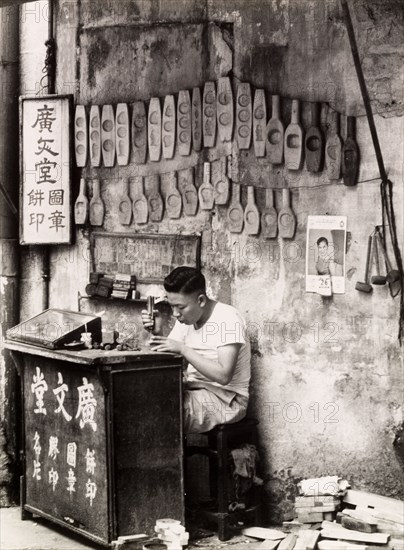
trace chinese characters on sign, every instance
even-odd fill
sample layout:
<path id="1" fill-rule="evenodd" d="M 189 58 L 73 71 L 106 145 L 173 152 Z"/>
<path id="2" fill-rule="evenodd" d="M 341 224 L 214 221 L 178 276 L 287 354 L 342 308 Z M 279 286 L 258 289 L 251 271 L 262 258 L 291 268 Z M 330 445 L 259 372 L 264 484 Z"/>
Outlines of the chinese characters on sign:
<path id="1" fill-rule="evenodd" d="M 31 447 L 33 452 L 32 459 L 33 477 L 36 482 L 42 482 L 44 477 L 54 493 L 62 490 L 68 492 L 70 499 L 81 496 L 92 506 L 97 494 L 96 472 L 97 468 L 96 451 L 78 437 L 77 441 L 66 441 L 62 430 L 60 436 L 53 433 L 46 436 L 38 434 L 41 417 L 54 413 L 67 426 L 75 422 L 81 431 L 89 430 L 91 434 L 97 431 L 97 401 L 94 391 L 94 385 L 85 376 L 81 377 L 82 386 L 78 380 L 76 388 L 71 388 L 64 382 L 62 373 L 57 371 L 57 381 L 51 382 L 38 365 L 32 373 L 31 392 L 34 396 L 33 403 L 33 413 L 39 424 L 33 435 Z M 81 470 L 86 477 L 86 483 L 81 486 L 77 485 L 77 480 Z M 74 410 L 70 410 L 71 415 L 65 407 L 65 399 L 68 405 L 74 403 Z M 41 457 L 42 449 L 41 442 L 44 447 L 45 458 Z M 46 455 L 49 459 L 46 465 Z M 74 428 L 72 432 L 77 433 Z"/>
<path id="2" fill-rule="evenodd" d="M 22 229 L 21 244 L 71 243 L 70 209 L 70 102 L 68 97 L 47 96 L 42 98 L 25 98 L 21 99 L 22 129 L 21 165 L 22 199 Z"/>

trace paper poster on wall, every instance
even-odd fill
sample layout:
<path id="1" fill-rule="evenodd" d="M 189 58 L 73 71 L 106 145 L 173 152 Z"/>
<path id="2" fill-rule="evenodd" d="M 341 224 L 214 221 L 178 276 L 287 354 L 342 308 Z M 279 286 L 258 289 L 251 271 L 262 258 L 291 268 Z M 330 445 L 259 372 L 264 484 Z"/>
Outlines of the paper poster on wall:
<path id="1" fill-rule="evenodd" d="M 344 216 L 309 216 L 307 224 L 306 263 L 306 292 L 316 292 L 323 295 L 342 294 L 345 292 L 345 266 L 346 234 L 347 218 Z"/>
<path id="2" fill-rule="evenodd" d="M 21 198 L 20 231 L 20 244 L 71 244 L 71 151 L 70 142 L 71 96 L 41 96 L 40 98 L 24 97 L 20 98 L 20 118 L 21 128 L 20 151 L 20 176 L 21 180 L 20 193 Z"/>

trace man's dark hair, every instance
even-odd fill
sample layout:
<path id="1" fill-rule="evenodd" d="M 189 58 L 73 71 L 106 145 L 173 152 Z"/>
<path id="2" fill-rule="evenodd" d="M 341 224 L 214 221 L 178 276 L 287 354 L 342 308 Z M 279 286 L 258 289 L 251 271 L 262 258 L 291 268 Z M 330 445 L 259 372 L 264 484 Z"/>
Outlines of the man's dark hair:
<path id="1" fill-rule="evenodd" d="M 195 292 L 206 293 L 206 283 L 204 275 L 197 269 L 185 266 L 175 268 L 169 275 L 167 275 L 164 280 L 164 287 L 167 292 L 171 292 L 187 294 L 191 294 Z"/>
<path id="2" fill-rule="evenodd" d="M 321 242 L 325 242 L 325 243 L 328 247 L 328 242 L 327 238 L 323 237 L 320 237 L 317 241 L 317 246 L 319 246 Z"/>

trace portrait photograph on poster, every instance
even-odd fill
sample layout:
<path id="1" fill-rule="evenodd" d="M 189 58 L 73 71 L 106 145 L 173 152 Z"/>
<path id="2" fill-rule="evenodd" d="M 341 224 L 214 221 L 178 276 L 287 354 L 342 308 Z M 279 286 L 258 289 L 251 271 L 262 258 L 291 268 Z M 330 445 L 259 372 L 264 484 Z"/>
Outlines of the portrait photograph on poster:
<path id="1" fill-rule="evenodd" d="M 341 294 L 345 292 L 345 262 L 346 240 L 346 228 L 347 220 L 345 216 L 309 216 L 307 223 L 306 256 L 306 292 L 316 292 L 323 295 Z"/>

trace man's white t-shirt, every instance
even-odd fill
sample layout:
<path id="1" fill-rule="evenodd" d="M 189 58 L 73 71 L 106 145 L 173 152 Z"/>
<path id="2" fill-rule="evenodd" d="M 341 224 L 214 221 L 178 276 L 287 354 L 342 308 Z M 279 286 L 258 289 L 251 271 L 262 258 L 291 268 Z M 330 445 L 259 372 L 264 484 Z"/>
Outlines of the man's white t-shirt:
<path id="1" fill-rule="evenodd" d="M 237 343 L 241 344 L 233 378 L 229 384 L 224 385 L 211 381 L 189 364 L 187 371 L 187 386 L 193 388 L 203 388 L 208 389 L 229 403 L 237 393 L 248 398 L 249 392 L 249 384 L 251 371 L 250 362 L 250 346 L 246 334 L 246 328 L 244 320 L 235 307 L 217 301 L 210 317 L 202 327 L 197 329 L 192 325 L 186 325 L 177 321 L 168 337 L 174 340 L 182 342 L 203 356 L 214 361 L 218 361 L 218 348 L 225 345 Z"/>

